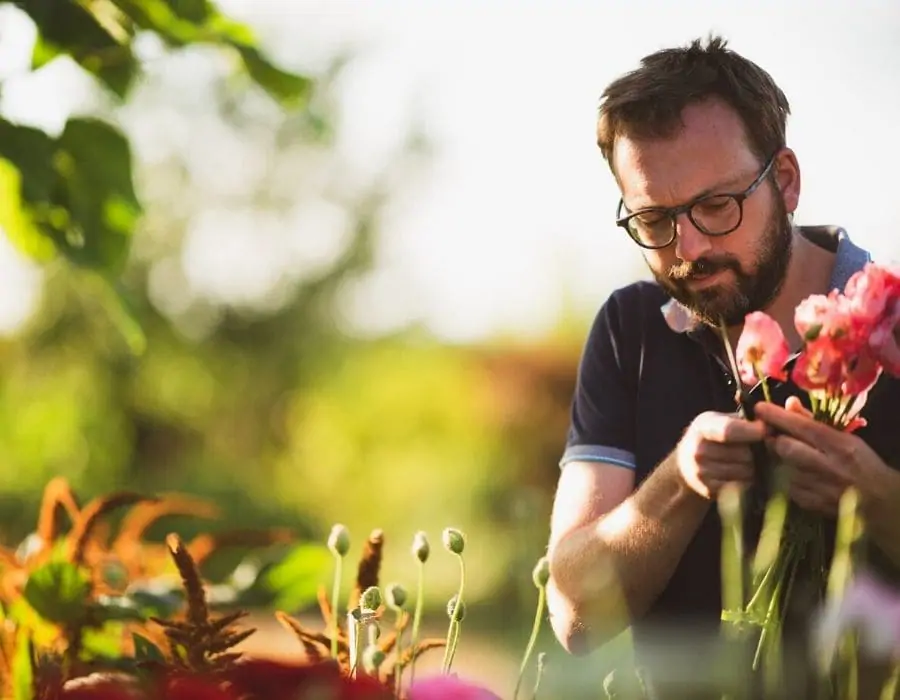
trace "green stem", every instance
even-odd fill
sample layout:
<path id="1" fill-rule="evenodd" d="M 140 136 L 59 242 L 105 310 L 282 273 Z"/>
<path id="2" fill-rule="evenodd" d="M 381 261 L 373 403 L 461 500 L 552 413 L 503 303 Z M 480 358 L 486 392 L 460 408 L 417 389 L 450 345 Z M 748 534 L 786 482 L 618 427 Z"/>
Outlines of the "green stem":
<path id="1" fill-rule="evenodd" d="M 456 598 L 456 606 L 454 610 L 448 630 L 447 642 L 443 665 L 443 673 L 448 674 L 450 670 L 458 642 L 459 636 L 460 624 L 458 618 L 458 614 L 463 604 L 463 597 L 465 582 L 465 565 L 462 555 L 457 555 L 460 565 L 460 586 Z"/>
<path id="2" fill-rule="evenodd" d="M 543 653 L 538 654 L 537 663 L 536 677 L 532 692 L 532 696 L 531 700 L 536 700 L 539 687 L 542 679 L 545 663 L 546 654 L 542 652 Z"/>
<path id="3" fill-rule="evenodd" d="M 520 668 L 518 677 L 513 696 L 513 700 L 517 700 L 519 692 L 526 668 L 534 649 L 540 629 L 546 597 L 545 587 L 540 585 L 539 592 L 538 603 L 531 634 Z"/>
<path id="4" fill-rule="evenodd" d="M 395 650 L 396 658 L 402 658 L 402 637 L 403 633 L 402 622 L 403 613 L 402 609 L 398 607 L 396 611 L 395 631 L 396 635 Z M 395 675 L 395 696 L 400 699 L 401 683 L 401 679 L 403 670 L 400 666 Z"/>
<path id="5" fill-rule="evenodd" d="M 335 570 L 333 583 L 331 604 L 332 612 L 331 655 L 331 659 L 337 659 L 338 637 L 339 631 L 338 614 L 338 610 L 341 580 L 342 576 L 342 559 L 341 555 L 335 554 Z"/>
<path id="6" fill-rule="evenodd" d="M 758 380 L 761 384 L 762 389 L 765 401 L 771 403 L 771 396 L 766 376 L 762 373 L 758 361 L 754 365 L 754 371 Z"/>
<path id="7" fill-rule="evenodd" d="M 419 632 L 422 614 L 424 594 L 424 563 L 419 560 L 419 565 L 417 589 L 417 596 L 411 636 L 411 648 L 413 651 L 413 657 L 410 663 L 410 685 L 414 680 L 415 665 L 416 661 L 415 649 L 418 642 Z"/>

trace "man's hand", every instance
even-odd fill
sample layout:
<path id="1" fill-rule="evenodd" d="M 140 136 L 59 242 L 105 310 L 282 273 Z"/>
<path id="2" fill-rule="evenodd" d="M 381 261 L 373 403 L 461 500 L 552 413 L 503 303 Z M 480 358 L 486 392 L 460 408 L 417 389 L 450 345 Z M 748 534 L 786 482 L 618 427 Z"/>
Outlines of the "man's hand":
<path id="1" fill-rule="evenodd" d="M 685 483 L 695 492 L 704 498 L 711 500 L 716 498 L 720 489 L 728 483 L 750 484 L 754 476 L 754 467 L 750 444 L 764 440 L 766 431 L 765 424 L 758 420 L 751 422 L 732 414 L 707 412 L 697 416 L 687 429 L 676 450 L 678 469 Z"/>
<path id="2" fill-rule="evenodd" d="M 767 446 L 791 467 L 789 497 L 802 508 L 831 516 L 836 516 L 841 495 L 850 486 L 860 486 L 860 479 L 874 472 L 878 473 L 888 468 L 874 451 L 859 437 L 814 420 L 795 397 L 791 397 L 784 408 L 764 401 L 756 405 L 756 417 L 782 434 L 767 440 Z"/>

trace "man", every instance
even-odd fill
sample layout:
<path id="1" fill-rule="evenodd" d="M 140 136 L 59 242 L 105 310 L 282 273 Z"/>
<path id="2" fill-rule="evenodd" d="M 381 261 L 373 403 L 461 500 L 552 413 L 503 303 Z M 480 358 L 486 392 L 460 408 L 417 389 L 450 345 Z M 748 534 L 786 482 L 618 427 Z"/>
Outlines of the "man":
<path id="1" fill-rule="evenodd" d="M 790 497 L 800 507 L 834 517 L 841 493 L 850 485 L 858 487 L 876 555 L 887 566 L 900 563 L 900 474 L 887 464 L 900 458 L 900 392 L 895 381 L 882 376 L 864 413 L 870 424 L 856 434 L 844 434 L 812 422 L 802 411 L 782 408 L 791 386 L 781 387 L 779 406 L 758 406 L 755 421 L 746 420 L 736 413 L 736 388 L 716 326 L 722 318 L 734 347 L 746 313 L 762 309 L 778 321 L 794 351 L 802 345 L 793 325 L 793 309 L 807 296 L 842 287 L 870 258 L 837 227 L 803 227 L 792 224 L 801 189 L 800 165 L 785 139 L 789 102 L 766 71 L 727 48 L 722 38 L 645 56 L 638 69 L 614 81 L 604 92 L 598 123 L 598 143 L 622 194 L 616 221 L 642 254 L 654 278 L 616 290 L 599 311 L 584 348 L 551 523 L 549 608 L 556 637 L 572 654 L 591 652 L 630 625 L 639 660 L 651 654 L 653 640 L 670 629 L 718 635 L 721 611 L 721 530 L 715 501 L 724 484 L 756 485 L 751 445 L 761 442 L 793 466 Z"/>

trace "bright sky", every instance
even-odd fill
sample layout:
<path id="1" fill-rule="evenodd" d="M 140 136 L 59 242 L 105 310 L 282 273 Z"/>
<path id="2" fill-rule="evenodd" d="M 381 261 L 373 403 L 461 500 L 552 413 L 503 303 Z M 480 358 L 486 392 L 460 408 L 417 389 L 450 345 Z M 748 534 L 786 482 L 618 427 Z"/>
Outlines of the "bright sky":
<path id="1" fill-rule="evenodd" d="M 256 25 L 284 62 L 314 61 L 342 46 L 363 46 L 365 52 L 341 85 L 347 116 L 340 147 L 363 167 L 376 167 L 404 133 L 411 114 L 418 113 L 436 147 L 435 160 L 423 178 L 401 196 L 386 223 L 379 271 L 348 300 L 348 312 L 373 331 L 420 317 L 437 333 L 450 340 L 476 340 L 499 330 L 537 334 L 555 322 L 565 299 L 591 314 L 613 288 L 645 274 L 639 251 L 612 223 L 618 192 L 593 142 L 596 107 L 602 88 L 652 50 L 719 30 L 735 48 L 768 69 L 793 105 L 788 137 L 800 160 L 804 187 L 797 222 L 840 224 L 879 258 L 900 258 L 900 209 L 893 205 L 899 186 L 900 139 L 896 130 L 900 99 L 896 84 L 900 66 L 900 6 L 895 1 L 717 2 L 713 0 L 602 2 L 547 0 L 419 0 L 366 2 L 362 0 L 223 0 L 220 7 Z M 21 316 L 36 280 L 0 245 L 0 271 L 8 292 L 0 302 L 0 329 Z M 33 104 L 41 91 L 33 87 L 16 96 Z M 234 274 L 224 257 L 219 266 L 223 278 Z M 15 103 L 6 97 L 2 108 L 14 111 Z"/>

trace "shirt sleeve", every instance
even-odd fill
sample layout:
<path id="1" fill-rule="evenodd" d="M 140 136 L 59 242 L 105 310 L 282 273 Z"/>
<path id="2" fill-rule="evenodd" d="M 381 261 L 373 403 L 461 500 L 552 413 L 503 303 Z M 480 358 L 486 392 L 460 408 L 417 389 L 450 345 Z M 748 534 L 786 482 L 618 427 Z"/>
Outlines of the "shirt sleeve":
<path id="1" fill-rule="evenodd" d="M 629 355 L 622 322 L 627 316 L 622 306 L 622 297 L 614 293 L 600 309 L 588 335 L 579 365 L 575 390 L 571 408 L 570 424 L 565 449 L 559 464 L 561 468 L 571 461 L 591 461 L 604 462 L 630 469 L 635 469 L 635 405 L 636 387 L 626 368 Z"/>

